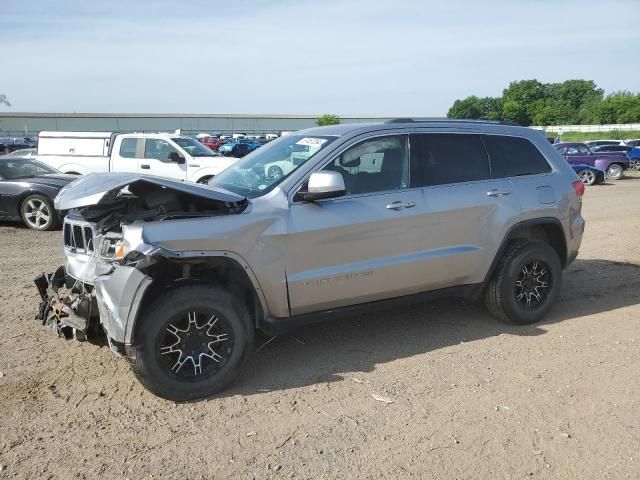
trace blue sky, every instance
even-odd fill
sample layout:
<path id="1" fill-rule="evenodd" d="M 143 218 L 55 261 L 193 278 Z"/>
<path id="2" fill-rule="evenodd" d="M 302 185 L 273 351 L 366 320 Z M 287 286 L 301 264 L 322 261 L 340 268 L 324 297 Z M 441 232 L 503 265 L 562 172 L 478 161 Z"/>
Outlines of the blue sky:
<path id="1" fill-rule="evenodd" d="M 86 0 L 0 0 L 0 42 L 3 60 L 0 93 L 6 94 L 13 105 L 10 109 L 0 106 L 0 111 L 199 113 L 316 113 L 443 116 L 455 99 L 470 95 L 497 96 L 511 80 L 535 78 L 547 82 L 577 78 L 592 79 L 607 92 L 622 90 L 640 91 L 640 0 L 487 0 L 483 1 L 461 0 L 436 1 L 418 0 L 278 0 L 226 0 L 113 0 L 98 2 Z"/>

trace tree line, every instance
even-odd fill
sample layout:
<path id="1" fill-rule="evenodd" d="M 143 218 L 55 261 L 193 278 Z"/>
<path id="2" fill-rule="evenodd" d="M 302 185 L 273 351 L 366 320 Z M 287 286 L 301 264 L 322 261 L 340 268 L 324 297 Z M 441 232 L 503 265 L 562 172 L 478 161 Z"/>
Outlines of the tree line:
<path id="1" fill-rule="evenodd" d="M 513 121 L 523 126 L 538 125 L 545 126 L 575 124 L 611 124 L 640 122 L 640 94 L 626 91 L 615 92 L 605 96 L 604 91 L 591 80 L 568 80 L 561 83 L 543 83 L 534 79 L 511 82 L 503 92 L 501 97 L 483 97 L 471 96 L 455 101 L 447 113 L 447 118 L 500 120 Z"/>

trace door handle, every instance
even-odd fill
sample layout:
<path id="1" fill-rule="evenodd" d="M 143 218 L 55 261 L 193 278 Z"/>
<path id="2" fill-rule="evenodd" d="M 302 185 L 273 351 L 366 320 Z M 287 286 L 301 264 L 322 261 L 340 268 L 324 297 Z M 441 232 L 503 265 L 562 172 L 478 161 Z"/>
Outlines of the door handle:
<path id="1" fill-rule="evenodd" d="M 494 189 L 487 192 L 487 196 L 496 197 L 506 196 L 511 194 L 511 192 L 510 191 Z"/>
<path id="2" fill-rule="evenodd" d="M 387 210 L 388 209 L 395 210 L 399 210 L 405 208 L 412 208 L 416 206 L 416 204 L 414 201 L 404 202 L 399 201 L 395 201 L 390 204 L 386 205 Z"/>
<path id="3" fill-rule="evenodd" d="M 198 164 L 189 164 L 190 167 L 200 167 L 200 165 Z"/>
<path id="4" fill-rule="evenodd" d="M 150 169 L 150 165 L 146 164 L 142 164 L 141 167 L 143 169 Z"/>

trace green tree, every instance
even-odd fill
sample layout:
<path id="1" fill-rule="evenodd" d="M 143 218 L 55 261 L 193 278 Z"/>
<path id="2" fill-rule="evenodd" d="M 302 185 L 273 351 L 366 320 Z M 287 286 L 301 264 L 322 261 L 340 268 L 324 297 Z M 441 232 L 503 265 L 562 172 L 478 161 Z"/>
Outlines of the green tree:
<path id="1" fill-rule="evenodd" d="M 504 109 L 503 114 L 506 120 L 511 120 L 523 125 L 528 126 L 532 124 L 532 119 L 535 113 L 535 106 L 537 101 L 546 99 L 545 89 L 544 85 L 536 79 L 531 80 L 524 80 L 511 82 L 508 87 L 504 90 L 502 98 L 504 103 Z"/>
<path id="2" fill-rule="evenodd" d="M 462 100 L 456 100 L 453 105 L 449 110 L 447 114 L 447 118 L 464 119 L 477 119 L 502 120 L 502 99 L 497 97 L 488 97 L 480 98 L 473 95 Z"/>
<path id="3" fill-rule="evenodd" d="M 324 114 L 317 118 L 316 123 L 319 126 L 324 126 L 340 124 L 341 121 L 339 116 L 332 114 Z"/>
<path id="4" fill-rule="evenodd" d="M 462 119 L 480 119 L 482 114 L 479 103 L 479 98 L 475 96 L 471 96 L 461 100 L 456 100 L 447 113 L 447 118 Z"/>
<path id="5" fill-rule="evenodd" d="M 482 112 L 482 119 L 493 120 L 503 120 L 503 102 L 502 98 L 498 97 L 484 97 L 479 99 L 479 105 Z"/>
<path id="6" fill-rule="evenodd" d="M 4 104 L 5 105 L 8 107 L 12 106 L 11 105 L 6 96 L 7 95 L 1 94 L 0 95 L 0 105 Z"/>
<path id="7" fill-rule="evenodd" d="M 471 96 L 461 100 L 456 100 L 448 112 L 449 118 L 483 118 L 495 120 L 510 120 L 525 126 L 534 125 L 544 125 L 607 123 L 630 123 L 640 121 L 640 94 L 628 92 L 617 92 L 604 98 L 604 92 L 591 80 L 573 79 L 558 83 L 543 83 L 535 79 L 511 82 L 504 90 L 501 98 Z"/>
<path id="8" fill-rule="evenodd" d="M 615 92 L 609 95 L 599 104 L 598 113 L 598 119 L 600 123 L 633 123 L 640 122 L 640 93 L 635 94 L 625 91 Z"/>
<path id="9" fill-rule="evenodd" d="M 523 104 L 517 101 L 513 100 L 505 100 L 503 106 L 503 119 L 515 122 L 521 125 L 527 126 L 531 125 L 531 120 Z"/>

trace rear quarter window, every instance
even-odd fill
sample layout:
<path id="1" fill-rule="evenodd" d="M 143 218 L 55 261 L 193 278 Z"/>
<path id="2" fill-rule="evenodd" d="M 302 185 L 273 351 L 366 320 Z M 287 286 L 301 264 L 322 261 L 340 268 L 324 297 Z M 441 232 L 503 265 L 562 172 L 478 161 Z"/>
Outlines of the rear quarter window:
<path id="1" fill-rule="evenodd" d="M 547 161 L 542 154 L 532 142 L 525 138 L 519 137 L 492 135 L 485 135 L 485 144 L 489 154 L 493 178 L 500 178 L 518 176 L 542 174 L 551 172 L 551 168 Z"/>

